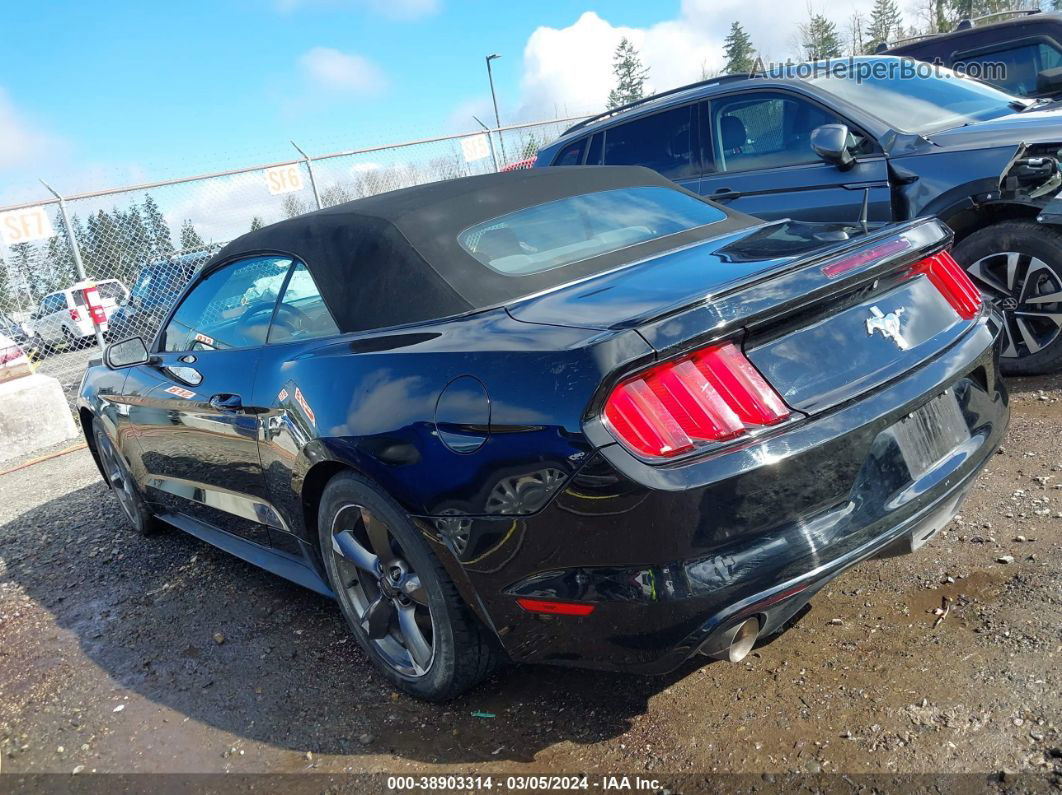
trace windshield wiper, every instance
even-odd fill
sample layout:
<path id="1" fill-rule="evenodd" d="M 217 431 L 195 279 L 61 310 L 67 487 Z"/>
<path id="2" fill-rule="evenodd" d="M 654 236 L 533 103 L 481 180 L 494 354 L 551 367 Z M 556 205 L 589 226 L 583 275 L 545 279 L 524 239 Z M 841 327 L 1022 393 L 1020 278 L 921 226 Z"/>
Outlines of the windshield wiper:
<path id="1" fill-rule="evenodd" d="M 1053 101 L 1050 98 L 1042 97 L 1027 103 L 1023 103 L 1019 101 L 1015 101 L 1009 104 L 1013 107 L 1016 106 L 1017 112 L 1023 112 L 1040 107 Z"/>

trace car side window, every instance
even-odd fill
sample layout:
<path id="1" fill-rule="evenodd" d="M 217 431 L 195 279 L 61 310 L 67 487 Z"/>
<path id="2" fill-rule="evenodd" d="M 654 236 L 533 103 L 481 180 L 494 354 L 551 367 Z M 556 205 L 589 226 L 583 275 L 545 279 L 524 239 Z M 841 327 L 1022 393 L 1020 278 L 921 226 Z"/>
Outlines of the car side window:
<path id="1" fill-rule="evenodd" d="M 276 256 L 259 256 L 232 262 L 209 273 L 186 295 L 160 337 L 160 350 L 168 352 L 233 349 L 264 345 L 277 299 L 292 264 L 292 258 Z"/>
<path id="2" fill-rule="evenodd" d="M 552 165 L 557 166 L 581 165 L 582 161 L 582 155 L 587 140 L 583 138 L 572 143 L 563 148 L 554 160 Z"/>
<path id="3" fill-rule="evenodd" d="M 691 176 L 694 170 L 692 128 L 693 106 L 683 106 L 633 120 L 607 129 L 604 138 L 603 160 L 605 165 L 641 165 L 652 169 L 667 177 L 676 178 Z"/>
<path id="4" fill-rule="evenodd" d="M 330 313 L 311 274 L 303 263 L 298 262 L 292 272 L 290 279 L 285 287 L 268 333 L 267 342 L 272 343 L 321 337 L 338 334 L 339 330 Z"/>
<path id="5" fill-rule="evenodd" d="M 41 314 L 42 316 L 51 314 L 55 312 L 63 310 L 67 308 L 66 302 L 62 294 L 52 294 L 44 298 L 41 305 Z"/>
<path id="6" fill-rule="evenodd" d="M 710 124 L 713 150 L 717 171 L 730 172 L 781 167 L 822 162 L 809 145 L 812 130 L 825 124 L 844 123 L 836 115 L 804 99 L 787 94 L 771 92 L 758 92 L 724 97 L 711 103 Z"/>
<path id="7" fill-rule="evenodd" d="M 1018 46 L 1002 49 L 998 49 L 970 56 L 961 56 L 955 59 L 955 63 L 967 66 L 973 64 L 994 66 L 983 70 L 984 80 L 1010 93 L 1022 96 L 1032 96 L 1038 92 L 1038 75 L 1040 71 L 1062 66 L 1062 52 L 1054 45 L 1044 42 L 1029 42 Z"/>

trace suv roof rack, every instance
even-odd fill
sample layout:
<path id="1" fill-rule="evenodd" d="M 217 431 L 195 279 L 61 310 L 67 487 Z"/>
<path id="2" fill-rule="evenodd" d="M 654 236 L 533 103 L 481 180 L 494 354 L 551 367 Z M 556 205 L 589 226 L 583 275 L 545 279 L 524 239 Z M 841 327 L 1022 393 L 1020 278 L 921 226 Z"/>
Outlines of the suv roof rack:
<path id="1" fill-rule="evenodd" d="M 1030 9 L 1017 9 L 995 12 L 971 18 L 965 18 L 959 21 L 954 29 L 946 33 L 926 33 L 899 39 L 891 43 L 885 42 L 879 43 L 875 50 L 876 54 L 901 45 L 945 35 L 954 32 L 971 29 L 977 24 L 985 20 L 1012 15 L 1025 16 L 1040 14 L 1041 10 L 1037 8 Z"/>
<path id="2" fill-rule="evenodd" d="M 740 73 L 736 74 L 721 75 L 674 88 L 642 98 L 630 103 L 610 109 L 596 115 L 587 118 L 566 129 L 561 135 L 565 135 L 582 128 L 594 122 L 659 99 L 691 89 L 751 78 L 760 75 L 757 73 Z"/>
<path id="3" fill-rule="evenodd" d="M 927 33 L 898 39 L 890 44 L 884 42 L 878 45 L 876 52 L 883 52 L 888 49 L 911 42 L 934 38 L 940 35 L 945 35 L 938 33 Z"/>
<path id="4" fill-rule="evenodd" d="M 1023 9 L 1020 8 L 995 12 L 976 17 L 963 19 L 957 25 L 956 30 L 967 29 L 984 20 L 1011 15 L 1026 16 L 1042 13 L 1039 8 L 1029 9 Z"/>

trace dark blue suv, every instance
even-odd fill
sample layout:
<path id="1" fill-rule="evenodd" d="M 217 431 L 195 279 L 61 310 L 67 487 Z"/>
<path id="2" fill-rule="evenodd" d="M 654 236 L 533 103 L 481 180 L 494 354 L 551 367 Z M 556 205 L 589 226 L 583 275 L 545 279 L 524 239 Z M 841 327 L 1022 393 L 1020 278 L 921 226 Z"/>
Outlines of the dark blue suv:
<path id="1" fill-rule="evenodd" d="M 651 167 L 694 192 L 759 218 L 882 223 L 936 214 L 956 233 L 955 255 L 1008 318 L 1003 367 L 1009 373 L 1038 373 L 1062 368 L 1062 230 L 1062 168 L 1062 103 L 1019 99 L 980 82 L 907 59 L 879 56 L 796 67 L 775 75 L 721 77 L 654 96 L 579 123 L 539 153 L 536 167 L 584 164 L 637 164 Z"/>
<path id="2" fill-rule="evenodd" d="M 194 274 L 210 258 L 213 249 L 174 256 L 145 265 L 138 274 L 127 301 L 115 310 L 109 321 L 108 337 L 112 340 L 120 340 L 133 335 L 151 339 L 176 299 Z"/>

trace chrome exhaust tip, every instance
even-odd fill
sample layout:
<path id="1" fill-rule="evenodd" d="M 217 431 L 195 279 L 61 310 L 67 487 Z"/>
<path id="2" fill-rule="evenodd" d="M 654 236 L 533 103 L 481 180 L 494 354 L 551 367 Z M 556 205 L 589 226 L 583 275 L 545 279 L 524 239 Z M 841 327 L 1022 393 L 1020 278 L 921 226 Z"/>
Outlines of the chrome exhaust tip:
<path id="1" fill-rule="evenodd" d="M 758 637 L 760 628 L 759 620 L 753 617 L 715 634 L 706 641 L 700 649 L 700 653 L 716 659 L 737 663 L 744 659 L 753 648 Z"/>

